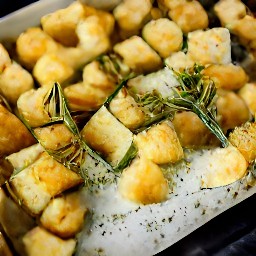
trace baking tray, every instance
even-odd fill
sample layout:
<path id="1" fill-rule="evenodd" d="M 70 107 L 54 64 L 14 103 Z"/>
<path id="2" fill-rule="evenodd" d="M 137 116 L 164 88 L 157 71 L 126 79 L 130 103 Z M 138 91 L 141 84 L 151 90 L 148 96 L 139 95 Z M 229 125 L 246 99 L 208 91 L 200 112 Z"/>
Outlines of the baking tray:
<path id="1" fill-rule="evenodd" d="M 135 255 L 153 255 L 165 249 L 186 236 L 218 215 L 256 193 L 256 188 L 253 175 L 248 175 L 241 180 L 227 186 L 210 189 L 201 189 L 199 183 L 199 178 L 201 174 L 201 170 L 192 166 L 188 174 L 185 169 L 178 174 L 176 178 L 177 185 L 169 200 L 163 203 L 143 206 L 134 205 L 126 202 L 113 192 L 115 188 L 99 191 L 99 193 L 91 198 L 90 194 L 85 191 L 84 197 L 91 209 L 94 209 L 91 219 L 87 220 L 84 229 L 78 237 L 78 242 L 77 255 L 109 255 L 113 256 L 118 255 L 126 256 Z M 17 11 L 0 19 L 0 41 L 5 41 L 14 40 L 23 31 L 28 27 L 38 25 L 40 20 L 40 17 L 55 10 L 65 7 L 70 4 L 73 0 L 41 0 Z"/>

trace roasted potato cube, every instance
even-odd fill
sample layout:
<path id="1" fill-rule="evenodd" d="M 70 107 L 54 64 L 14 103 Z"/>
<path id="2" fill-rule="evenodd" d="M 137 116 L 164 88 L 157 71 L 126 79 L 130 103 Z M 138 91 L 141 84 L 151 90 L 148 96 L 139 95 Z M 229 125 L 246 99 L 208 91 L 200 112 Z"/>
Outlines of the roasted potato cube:
<path id="1" fill-rule="evenodd" d="M 9 66 L 9 64 L 10 66 L 12 62 L 10 58 L 9 54 L 2 44 L 0 42 L 0 75 L 5 69 L 5 68 Z"/>
<path id="2" fill-rule="evenodd" d="M 216 104 L 217 110 L 217 117 L 222 128 L 225 133 L 228 129 L 232 129 L 236 127 L 241 125 L 250 119 L 250 114 L 249 110 L 247 106 L 241 97 L 240 97 L 235 93 L 231 91 L 219 90 L 217 92 L 218 96 Z"/>
<path id="3" fill-rule="evenodd" d="M 42 212 L 42 211 L 47 205 L 50 202 L 51 198 L 70 188 L 75 186 L 79 184 L 83 181 L 81 177 L 76 173 L 67 168 L 55 160 L 49 155 L 44 151 L 39 158 L 32 164 L 27 167 L 17 174 L 10 180 L 10 184 L 13 191 L 16 196 L 29 211 L 31 214 L 36 215 Z"/>
<path id="4" fill-rule="evenodd" d="M 248 122 L 239 127 L 236 127 L 233 132 L 229 135 L 229 140 L 241 153 L 248 162 L 253 162 L 256 158 L 256 123 L 250 123 Z"/>
<path id="5" fill-rule="evenodd" d="M 15 250 L 21 255 L 26 255 L 24 245 L 22 242 L 22 237 L 30 230 L 36 225 L 34 218 L 30 216 L 17 204 L 8 196 L 6 194 L 2 188 L 0 188 L 0 224 L 8 238 L 11 242 Z M 0 254 L 3 256 L 7 256 L 7 254 Z"/>
<path id="6" fill-rule="evenodd" d="M 130 129 L 134 129 L 139 127 L 145 120 L 145 114 L 135 101 L 133 97 L 128 94 L 127 90 L 123 88 L 124 89 L 120 90 L 116 97 L 111 101 L 110 106 L 110 110 L 112 114 L 128 128 Z"/>
<path id="7" fill-rule="evenodd" d="M 186 4 L 187 2 L 187 0 L 178 0 L 180 1 L 174 0 L 157 0 L 159 7 L 160 5 L 163 9 L 163 7 L 167 9 L 173 9 L 177 7 L 182 4 Z"/>
<path id="8" fill-rule="evenodd" d="M 86 206 L 81 197 L 81 193 L 77 192 L 74 192 L 52 199 L 48 205 L 44 210 L 40 218 L 40 221 L 43 227 L 62 238 L 68 238 L 76 235 L 81 229 L 84 223 L 84 220 L 87 210 Z"/>
<path id="9" fill-rule="evenodd" d="M 213 28 L 206 31 L 202 31 L 200 30 L 188 33 L 188 56 L 193 60 L 198 63 L 200 63 L 204 65 L 209 64 L 229 64 L 231 61 L 231 57 L 230 34 L 228 29 L 224 28 Z"/>
<path id="10" fill-rule="evenodd" d="M 71 143 L 74 138 L 74 136 L 70 130 L 69 130 L 65 124 L 55 124 L 50 126 L 39 128 L 34 129 L 34 132 L 41 144 L 45 149 L 53 150 L 57 150 Z"/>
<path id="11" fill-rule="evenodd" d="M 231 64 L 223 65 L 219 65 L 213 64 L 207 67 L 203 70 L 203 74 L 208 76 L 214 81 L 217 88 L 220 88 L 228 90 L 237 90 L 244 86 L 248 80 L 248 77 L 244 70 L 241 66 L 233 65 L 235 64 L 229 63 Z"/>
<path id="12" fill-rule="evenodd" d="M 12 64 L 6 67 L 2 73 L 0 73 L 0 90 L 8 101 L 10 103 L 14 105 L 16 105 L 16 103 L 20 95 L 25 92 L 33 88 L 34 87 L 34 83 L 33 79 L 31 75 L 27 70 L 23 69 L 20 65 L 15 62 L 12 63 Z"/>
<path id="13" fill-rule="evenodd" d="M 192 1 L 188 1 L 182 2 L 173 8 L 172 7 L 168 13 L 169 17 L 179 26 L 184 33 L 189 33 L 189 32 L 201 29 L 206 29 L 208 26 L 209 21 L 208 20 L 208 16 L 206 12 L 202 6 L 199 1 L 193 0 Z"/>
<path id="14" fill-rule="evenodd" d="M 141 157 L 135 159 L 131 164 L 131 165 L 124 170 L 118 184 L 118 189 L 120 193 L 124 198 L 137 203 L 145 204 L 149 204 L 158 203 L 163 201 L 167 199 L 168 191 L 168 184 L 159 166 L 154 163 L 146 158 Z"/>
<path id="15" fill-rule="evenodd" d="M 68 8 L 60 9 L 52 13 L 46 15 L 41 18 L 41 23 L 43 30 L 58 42 L 65 46 L 76 46 L 78 42 L 78 38 L 76 32 L 76 27 L 78 23 L 81 19 L 85 17 L 85 10 L 82 4 L 78 0 L 67 7 Z"/>
<path id="16" fill-rule="evenodd" d="M 41 256 L 72 256 L 75 250 L 76 243 L 75 239 L 72 239 L 64 240 L 58 237 L 42 228 L 38 226 L 31 230 L 24 236 L 22 240 L 24 244 L 26 251 L 27 255 L 30 256 L 40 255 Z"/>
<path id="17" fill-rule="evenodd" d="M 181 71 L 186 69 L 187 68 L 193 67 L 195 63 L 188 55 L 181 51 L 171 54 L 171 56 L 165 59 L 165 63 L 168 67 L 177 71 Z"/>
<path id="18" fill-rule="evenodd" d="M 112 93 L 114 89 L 112 88 L 103 88 L 95 87 L 87 83 L 79 83 L 68 86 L 64 89 L 64 93 L 67 98 L 69 105 L 69 107 L 73 110 L 77 110 L 86 111 L 97 110 L 104 103 L 108 96 Z"/>
<path id="19" fill-rule="evenodd" d="M 156 51 L 157 51 L 162 58 L 166 58 L 171 55 L 171 53 L 181 50 L 182 45 L 183 41 L 183 35 L 181 30 L 179 26 L 174 22 L 166 18 L 161 18 L 156 20 L 152 20 L 146 24 L 143 28 L 142 33 L 142 35 L 146 42 Z"/>
<path id="20" fill-rule="evenodd" d="M 38 27 L 31 27 L 21 34 L 20 35 L 17 39 L 16 44 L 16 49 L 19 60 L 25 67 L 31 70 L 33 68 L 37 61 L 43 54 L 51 52 L 56 52 L 61 46 L 56 42 L 46 33 L 40 28 Z"/>
<path id="21" fill-rule="evenodd" d="M 248 83 L 242 87 L 239 91 L 238 94 L 246 103 L 250 110 L 252 114 L 256 114 L 256 84 L 254 83 Z"/>
<path id="22" fill-rule="evenodd" d="M 116 85 L 116 83 L 113 77 L 103 71 L 100 65 L 101 65 L 99 61 L 93 60 L 95 61 L 93 61 L 85 66 L 83 70 L 83 83 L 93 85 L 91 86 L 102 88 L 113 89 Z"/>
<path id="23" fill-rule="evenodd" d="M 161 68 L 162 64 L 161 58 L 159 56 L 141 37 L 137 36 L 132 36 L 131 38 L 127 39 L 126 40 L 116 44 L 113 49 L 118 54 L 122 57 L 125 64 L 127 65 L 136 72 L 142 73 L 147 72 L 151 72 Z"/>
<path id="24" fill-rule="evenodd" d="M 128 31 L 132 31 L 140 29 L 144 24 L 148 17 L 149 17 L 151 8 L 152 8 L 152 4 L 150 0 L 143 0 L 139 1 L 135 0 L 125 0 L 117 6 L 114 10 L 113 13 L 116 20 L 119 26 L 122 30 Z"/>
<path id="25" fill-rule="evenodd" d="M 191 112 L 178 112 L 180 113 L 176 113 L 172 122 L 175 130 L 179 139 L 181 146 L 187 148 L 199 148 L 201 147 L 214 145 L 218 145 L 219 143 L 217 139 L 199 118 L 195 113 Z"/>
<path id="26" fill-rule="evenodd" d="M 221 22 L 222 26 L 230 26 L 228 25 L 233 23 L 233 22 L 242 18 L 246 15 L 246 7 L 243 3 L 242 1 L 238 0 L 220 0 L 222 1 L 218 1 L 214 6 L 214 10 L 217 16 Z"/>
<path id="27" fill-rule="evenodd" d="M 1 105 L 0 106 L 0 124 L 1 122 L 0 129 L 0 157 L 2 157 L 18 151 L 31 145 L 35 143 L 36 142 L 34 138 L 23 123 L 13 114 Z"/>
<path id="28" fill-rule="evenodd" d="M 17 103 L 18 110 L 21 115 L 31 127 L 36 127 L 41 126 L 45 124 L 50 121 L 50 118 L 47 112 L 44 108 L 44 99 L 50 89 L 47 87 L 42 87 L 40 88 L 35 90 L 35 89 L 30 90 L 22 94 L 18 100 Z"/>
<path id="29" fill-rule="evenodd" d="M 248 41 L 255 40 L 256 40 L 256 18 L 255 18 L 251 16 L 247 15 L 240 19 L 235 21 L 231 24 L 228 27 L 228 28 L 231 32 L 232 33 L 236 35 L 241 39 L 250 40 Z"/>
<path id="30" fill-rule="evenodd" d="M 33 74 L 35 78 L 39 83 L 41 86 L 48 85 L 52 85 L 56 82 L 60 83 L 61 84 L 70 80 L 74 75 L 74 69 L 67 64 L 64 60 L 52 52 L 51 54 L 45 54 L 41 57 L 38 60 L 33 69 Z"/>
<path id="31" fill-rule="evenodd" d="M 102 25 L 100 17 L 95 15 L 92 15 L 79 22 L 76 29 L 76 32 L 79 38 L 79 42 L 78 47 L 84 49 L 84 54 L 86 53 L 92 59 L 93 59 L 99 55 L 104 53 L 109 50 L 110 46 L 110 40 L 109 40 L 107 32 Z"/>
<path id="32" fill-rule="evenodd" d="M 207 166 L 205 166 L 206 170 L 206 174 L 204 176 L 202 180 L 202 188 L 210 188 L 228 185 L 242 178 L 245 174 L 247 170 L 248 164 L 243 156 L 236 147 L 230 145 L 225 148 L 216 148 L 208 158 Z"/>
<path id="33" fill-rule="evenodd" d="M 81 132 L 82 136 L 89 145 L 95 150 L 101 153 L 111 165 L 116 166 L 123 158 L 130 147 L 132 143 L 133 139 L 133 135 L 129 129 L 128 129 L 120 122 L 103 106 L 96 112 L 84 127 Z"/>
<path id="34" fill-rule="evenodd" d="M 164 122 L 164 123 L 159 124 L 152 127 L 146 131 L 139 133 L 135 138 L 135 142 L 139 150 L 139 154 L 157 164 L 163 164 L 174 163 L 182 159 L 184 155 L 183 154 L 183 150 L 180 143 L 176 133 L 174 129 L 168 123 Z"/>
<path id="35" fill-rule="evenodd" d="M 12 174 L 14 169 L 12 165 L 4 158 L 2 159 L 0 159 L 0 186 L 4 185 L 6 181 L 10 178 Z"/>

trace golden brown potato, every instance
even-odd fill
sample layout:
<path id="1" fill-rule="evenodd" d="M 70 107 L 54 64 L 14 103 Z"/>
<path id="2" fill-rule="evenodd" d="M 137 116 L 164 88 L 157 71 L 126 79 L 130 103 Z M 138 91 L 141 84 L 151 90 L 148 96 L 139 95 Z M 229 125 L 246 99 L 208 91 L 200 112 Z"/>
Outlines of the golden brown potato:
<path id="1" fill-rule="evenodd" d="M 4 158 L 2 160 L 0 157 L 0 186 L 2 186 L 11 176 L 14 170 L 11 164 Z"/>
<path id="2" fill-rule="evenodd" d="M 26 121 L 31 127 L 36 127 L 41 126 L 45 124 L 50 121 L 50 118 L 47 112 L 44 108 L 44 100 L 50 88 L 46 87 L 42 87 L 40 88 L 35 90 L 35 89 L 30 90 L 22 94 L 18 100 L 17 103 L 18 110 L 20 114 Z"/>
<path id="3" fill-rule="evenodd" d="M 57 55 L 53 53 L 48 53 L 39 58 L 35 65 L 33 69 L 33 74 L 35 78 L 39 83 L 42 86 L 50 86 L 57 82 L 61 84 L 62 84 L 70 80 L 71 80 L 75 73 L 73 68 L 68 65 L 65 61 Z"/>
<path id="4" fill-rule="evenodd" d="M 0 42 L 0 75 L 5 69 L 5 68 L 9 66 L 10 64 L 11 66 L 11 60 L 9 56 L 9 54 L 2 44 Z"/>
<path id="5" fill-rule="evenodd" d="M 44 210 L 40 218 L 40 222 L 42 223 L 43 227 L 62 238 L 68 238 L 76 235 L 81 229 L 84 223 L 84 219 L 87 211 L 85 204 L 86 203 L 82 200 L 81 193 L 77 192 L 74 192 L 52 199 L 48 205 Z"/>
<path id="6" fill-rule="evenodd" d="M 161 18 L 156 20 L 152 20 L 146 24 L 143 28 L 142 33 L 142 35 L 144 39 L 153 49 L 157 51 L 162 58 L 166 58 L 171 55 L 171 53 L 181 50 L 182 45 L 183 41 L 183 35 L 181 30 L 179 26 L 174 22 L 166 18 Z"/>
<path id="7" fill-rule="evenodd" d="M 238 0 L 220 0 L 222 1 L 218 1 L 214 6 L 214 10 L 217 16 L 221 22 L 222 26 L 228 26 L 233 23 L 233 22 L 242 18 L 246 15 L 246 7 L 243 3 L 242 1 Z"/>
<path id="8" fill-rule="evenodd" d="M 202 188 L 210 188 L 228 185 L 242 178 L 245 174 L 247 170 L 248 164 L 243 156 L 236 147 L 230 145 L 225 148 L 216 148 L 213 152 L 209 157 L 209 162 L 207 165 L 207 172 L 202 180 Z"/>
<path id="9" fill-rule="evenodd" d="M 225 133 L 228 129 L 232 129 L 244 123 L 250 119 L 250 113 L 248 108 L 242 98 L 241 98 L 235 93 L 231 91 L 218 90 L 217 92 L 218 96 L 216 104 L 217 108 L 217 117 L 222 128 Z"/>
<path id="10" fill-rule="evenodd" d="M 34 82 L 32 77 L 30 73 L 24 69 L 18 64 L 14 62 L 13 63 L 6 67 L 2 73 L 0 73 L 0 90 L 8 101 L 10 103 L 14 105 L 16 105 L 16 103 L 20 95 L 25 92 L 33 88 L 34 86 Z"/>
<path id="11" fill-rule="evenodd" d="M 34 132 L 40 142 L 41 145 L 46 149 L 53 150 L 57 150 L 71 143 L 74 138 L 74 136 L 70 130 L 68 129 L 66 125 L 62 124 L 55 124 L 50 126 L 39 128 L 34 129 Z"/>
<path id="12" fill-rule="evenodd" d="M 25 67 L 31 70 L 34 66 L 39 58 L 45 53 L 54 52 L 56 52 L 61 46 L 56 42 L 47 34 L 40 28 L 38 27 L 33 27 L 29 28 L 18 37 L 16 43 L 16 49 L 19 60 Z"/>
<path id="13" fill-rule="evenodd" d="M 151 8 L 152 8 L 152 4 L 150 0 L 139 0 L 141 1 L 133 0 L 125 0 L 119 4 L 114 10 L 113 13 L 116 20 L 120 28 L 125 31 L 135 31 L 141 28 L 144 24 L 148 17 L 149 17 Z"/>
<path id="14" fill-rule="evenodd" d="M 238 93 L 238 94 L 246 103 L 250 110 L 252 114 L 256 114 L 256 84 L 254 83 L 248 83 L 240 89 Z"/>
<path id="15" fill-rule="evenodd" d="M 123 172 L 118 184 L 118 189 L 120 193 L 124 198 L 132 201 L 138 203 L 145 204 L 149 204 L 158 203 L 166 200 L 168 193 L 168 185 L 167 181 L 164 177 L 162 172 L 159 166 L 154 163 L 146 158 L 141 157 L 135 159 L 130 166 L 126 168 Z"/>
<path id="16" fill-rule="evenodd" d="M 237 90 L 244 86 L 248 80 L 248 77 L 244 70 L 241 66 L 233 65 L 235 64 L 229 63 L 231 64 L 223 65 L 214 65 L 214 64 L 207 67 L 203 70 L 203 74 L 207 75 L 208 76 L 214 81 L 217 88 L 220 88 L 228 90 Z"/>
<path id="17" fill-rule="evenodd" d="M 76 32 L 76 27 L 78 23 L 81 19 L 85 17 L 85 10 L 82 4 L 78 0 L 67 7 L 68 8 L 60 9 L 52 13 L 46 15 L 41 18 L 41 24 L 44 31 L 54 39 L 58 42 L 65 46 L 76 46 L 78 42 L 78 38 Z"/>
<path id="18" fill-rule="evenodd" d="M 85 141 L 96 151 L 101 153 L 106 160 L 114 166 L 117 166 L 118 164 L 123 158 L 130 147 L 133 140 L 133 135 L 131 131 L 127 128 L 120 122 L 103 106 L 97 111 L 87 123 L 82 130 L 81 134 Z"/>
<path id="19" fill-rule="evenodd" d="M 28 256 L 33 256 L 37 255 L 44 256 L 72 256 L 75 250 L 76 243 L 75 239 L 72 239 L 64 240 L 58 237 L 47 231 L 41 227 L 37 226 L 31 230 L 24 236 L 22 240 L 24 244 L 27 255 Z"/>
<path id="20" fill-rule="evenodd" d="M 0 129 L 0 157 L 16 152 L 33 144 L 36 142 L 34 138 L 23 123 L 14 115 L 1 105 L 0 106 L 0 124 L 1 122 Z"/>
<path id="21" fill-rule="evenodd" d="M 129 95 L 126 89 L 123 88 L 111 102 L 109 107 L 112 114 L 128 128 L 130 129 L 134 129 L 139 127 L 145 120 L 145 115 L 141 108 L 138 105 L 132 96 Z"/>
<path id="22" fill-rule="evenodd" d="M 249 40 L 249 41 L 254 40 L 256 40 L 256 18 L 255 18 L 251 16 L 247 15 L 240 19 L 235 21 L 227 27 L 230 29 L 231 33 L 233 33 L 242 39 Z"/>
<path id="23" fill-rule="evenodd" d="M 230 34 L 227 28 L 214 28 L 204 31 L 199 30 L 192 32 L 188 33 L 188 55 L 194 62 L 200 63 L 204 65 L 209 64 L 229 64 L 231 61 L 231 51 Z"/>
<path id="24" fill-rule="evenodd" d="M 52 197 L 53 197 L 68 189 L 77 185 L 83 182 L 83 179 L 76 173 L 67 168 L 62 164 L 58 162 L 45 152 L 43 152 L 37 160 L 33 163 L 14 176 L 10 181 L 10 185 L 13 191 L 17 198 L 28 211 L 33 215 L 40 214 L 50 201 Z"/>
<path id="25" fill-rule="evenodd" d="M 168 123 L 164 122 L 164 123 L 159 124 L 152 127 L 146 131 L 139 133 L 135 138 L 135 142 L 139 150 L 139 154 L 157 164 L 163 164 L 174 163 L 182 159 L 184 155 L 183 154 L 183 150 L 180 143 L 176 133 L 174 129 Z"/>
<path id="26" fill-rule="evenodd" d="M 208 26 L 209 21 L 208 20 L 208 16 L 206 12 L 202 6 L 199 2 L 200 1 L 193 0 L 191 1 L 181 2 L 180 4 L 175 7 L 170 9 L 168 13 L 169 17 L 175 22 L 176 22 L 183 32 L 183 33 L 187 33 L 200 29 L 206 29 Z"/>
<path id="27" fill-rule="evenodd" d="M 201 147 L 214 145 L 218 145 L 219 143 L 217 139 L 199 118 L 197 115 L 192 112 L 179 112 L 181 113 L 176 113 L 172 122 L 182 147 L 191 148 L 197 148 Z"/>
<path id="28" fill-rule="evenodd" d="M 79 110 L 86 111 L 97 110 L 105 101 L 109 95 L 113 92 L 112 88 L 107 89 L 105 88 L 101 88 L 95 87 L 89 84 L 82 83 L 78 83 L 69 86 L 64 89 L 64 93 L 67 98 L 69 106 L 72 110 Z"/>
<path id="29" fill-rule="evenodd" d="M 168 67 L 177 71 L 181 71 L 186 69 L 187 68 L 193 67 L 195 63 L 188 55 L 181 51 L 171 54 L 171 56 L 165 59 L 165 63 Z"/>
<path id="30" fill-rule="evenodd" d="M 253 162 L 256 158 L 256 123 L 250 123 L 248 122 L 239 127 L 236 127 L 234 131 L 230 134 L 229 139 L 229 140 L 241 153 L 248 162 Z"/>
<path id="31" fill-rule="evenodd" d="M 141 37 L 137 36 L 132 36 L 132 37 L 121 42 L 116 44 L 113 49 L 118 54 L 123 58 L 124 63 L 136 72 L 141 73 L 147 72 L 151 72 L 161 68 L 162 64 L 161 58 L 159 56 Z"/>

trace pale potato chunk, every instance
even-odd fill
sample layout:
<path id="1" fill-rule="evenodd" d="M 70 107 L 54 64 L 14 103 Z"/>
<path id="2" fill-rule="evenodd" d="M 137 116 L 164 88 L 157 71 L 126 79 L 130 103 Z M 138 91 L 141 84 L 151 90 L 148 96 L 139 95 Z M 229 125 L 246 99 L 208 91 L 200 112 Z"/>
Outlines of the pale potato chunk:
<path id="1" fill-rule="evenodd" d="M 216 104 L 217 108 L 217 117 L 222 128 L 225 133 L 228 129 L 232 129 L 237 126 L 241 125 L 250 119 L 250 114 L 249 110 L 247 106 L 241 97 L 240 97 L 235 93 L 231 91 L 219 90 L 217 92 L 218 96 Z"/>
<path id="2" fill-rule="evenodd" d="M 40 143 L 45 149 L 52 150 L 57 150 L 71 143 L 74 138 L 74 136 L 70 130 L 69 130 L 65 124 L 55 124 L 50 126 L 39 128 L 34 129 L 34 132 L 37 138 Z"/>
<path id="3" fill-rule="evenodd" d="M 179 112 L 181 113 L 176 113 L 172 122 L 175 130 L 179 139 L 181 146 L 187 148 L 198 148 L 206 146 L 216 145 L 220 144 L 216 138 L 199 118 L 195 113 L 191 112 Z"/>
<path id="4" fill-rule="evenodd" d="M 178 0 L 180 1 L 174 0 L 157 0 L 158 4 L 158 5 L 163 6 L 168 9 L 173 9 L 177 7 L 182 4 L 186 4 L 187 2 L 187 0 Z"/>
<path id="5" fill-rule="evenodd" d="M 118 189 L 120 193 L 124 198 L 132 201 L 138 203 L 145 204 L 149 204 L 158 203 L 163 201 L 167 199 L 168 191 L 168 185 L 167 181 L 164 177 L 162 172 L 159 166 L 154 163 L 146 158 L 141 157 L 135 159 L 130 166 L 126 168 L 123 172 L 118 184 Z"/>
<path id="6" fill-rule="evenodd" d="M 33 89 L 26 92 L 21 95 L 17 102 L 18 111 L 26 121 L 31 127 L 37 127 L 45 124 L 50 121 L 50 118 L 47 112 L 44 108 L 44 100 L 50 88 L 46 87 L 42 87 L 38 89 L 37 90 Z"/>
<path id="7" fill-rule="evenodd" d="M 179 26 L 174 22 L 166 18 L 161 18 L 156 20 L 152 20 L 146 24 L 143 28 L 142 33 L 142 35 L 145 40 L 153 49 L 157 51 L 162 58 L 166 58 L 171 55 L 171 53 L 181 50 L 182 45 L 183 41 L 183 35 L 181 30 Z"/>
<path id="8" fill-rule="evenodd" d="M 17 198 L 18 198 L 25 208 L 27 208 L 30 213 L 34 215 L 40 214 L 45 207 L 50 202 L 51 198 L 66 190 L 79 184 L 83 181 L 81 177 L 76 173 L 67 168 L 55 160 L 49 155 L 44 151 L 39 158 L 35 162 L 24 169 L 16 175 L 10 180 L 10 184 L 13 191 Z"/>
<path id="9" fill-rule="evenodd" d="M 246 103 L 250 110 L 252 114 L 256 114 L 256 84 L 254 83 L 248 83 L 240 89 L 238 93 L 238 94 Z"/>
<path id="10" fill-rule="evenodd" d="M 246 15 L 246 7 L 241 0 L 219 0 L 214 6 L 214 10 L 217 16 L 221 22 L 222 26 L 226 26 L 233 23 L 233 22 L 242 18 Z"/>
<path id="11" fill-rule="evenodd" d="M 101 54 L 105 53 L 110 47 L 110 41 L 108 37 L 107 32 L 101 24 L 101 20 L 99 16 L 94 15 L 86 18 L 78 23 L 76 30 L 76 32 L 79 38 L 79 42 L 78 47 L 79 47 L 85 50 L 85 51 L 91 58 L 92 59 L 96 57 Z"/>
<path id="12" fill-rule="evenodd" d="M 91 86 L 102 88 L 106 88 L 110 89 L 115 87 L 116 83 L 113 77 L 109 74 L 107 74 L 102 70 L 101 65 L 99 61 L 93 60 L 95 61 L 93 61 L 85 66 L 83 70 L 83 83 L 93 85 Z"/>
<path id="13" fill-rule="evenodd" d="M 152 4 L 150 0 L 139 0 L 141 1 L 133 0 L 125 0 L 117 6 L 114 10 L 113 13 L 116 20 L 120 28 L 123 30 L 133 31 L 142 28 L 150 13 L 151 7 L 152 9 Z"/>
<path id="14" fill-rule="evenodd" d="M 127 90 L 123 88 L 111 102 L 109 107 L 112 114 L 128 128 L 130 129 L 134 129 L 139 127 L 145 120 L 145 114 L 135 101 L 133 97 L 128 94 Z"/>
<path id="15" fill-rule="evenodd" d="M 39 83 L 41 86 L 48 85 L 52 85 L 56 82 L 62 84 L 67 81 L 71 79 L 74 75 L 74 69 L 67 64 L 64 60 L 55 54 L 53 53 L 48 53 L 39 58 L 33 69 L 33 74 L 35 78 Z"/>
<path id="16" fill-rule="evenodd" d="M 35 143 L 36 142 L 34 138 L 23 123 L 13 114 L 1 105 L 0 106 L 0 157 L 5 156 L 18 151 L 31 145 Z"/>
<path id="17" fill-rule="evenodd" d="M 16 103 L 20 95 L 25 92 L 33 88 L 34 86 L 34 82 L 32 77 L 31 74 L 14 61 L 12 64 L 6 67 L 2 73 L 0 73 L 0 90 L 8 101 L 10 103 L 14 105 L 16 105 Z"/>
<path id="18" fill-rule="evenodd" d="M 191 1 L 187 1 L 183 3 L 181 3 L 175 7 L 170 9 L 168 13 L 169 17 L 179 26 L 184 33 L 188 33 L 199 29 L 206 29 L 208 26 L 209 21 L 208 20 L 208 16 L 206 12 L 202 6 L 199 2 L 200 1 L 193 0 Z"/>
<path id="19" fill-rule="evenodd" d="M 256 158 L 256 123 L 250 123 L 248 122 L 239 127 L 236 127 L 234 131 L 230 134 L 229 139 L 229 140 L 241 153 L 248 162 L 253 162 Z"/>
<path id="20" fill-rule="evenodd" d="M 74 236 L 80 231 L 84 223 L 84 219 L 87 211 L 85 204 L 81 196 L 81 193 L 77 192 L 74 192 L 52 199 L 48 205 L 44 210 L 40 218 L 40 222 L 42 223 L 43 227 L 62 238 L 66 238 Z"/>
<path id="21" fill-rule="evenodd" d="M 4 71 L 6 67 L 7 67 L 12 64 L 9 54 L 2 44 L 0 42 L 0 74 Z"/>
<path id="22" fill-rule="evenodd" d="M 176 133 L 174 129 L 169 124 L 165 122 L 154 126 L 149 129 L 148 130 L 138 134 L 135 138 L 135 142 L 139 150 L 139 154 L 157 164 L 161 164 L 174 163 L 182 159 L 184 155 L 183 154 L 183 150 L 180 143 Z"/>
<path id="23" fill-rule="evenodd" d="M 238 149 L 231 145 L 227 146 L 229 147 L 223 148 L 219 148 L 215 149 L 208 159 L 208 163 L 206 167 L 207 172 L 202 180 L 202 188 L 211 188 L 220 186 L 224 186 L 232 183 L 242 178 L 245 174 L 247 170 L 248 163 Z"/>
<path id="24" fill-rule="evenodd" d="M 227 27 L 230 29 L 231 33 L 235 34 L 236 35 L 242 39 L 249 40 L 256 40 L 256 18 L 255 18 L 251 16 L 247 15 L 241 19 L 235 21 Z"/>
<path id="25" fill-rule="evenodd" d="M 237 90 L 244 86 L 248 80 L 248 77 L 244 70 L 241 66 L 239 66 L 235 65 L 231 63 L 227 65 L 219 65 L 213 64 L 207 67 L 203 70 L 203 74 L 208 76 L 214 81 L 217 88 L 220 88 L 228 90 Z"/>
<path id="26" fill-rule="evenodd" d="M 173 69 L 177 71 L 181 71 L 186 69 L 187 68 L 193 67 L 195 63 L 188 55 L 181 51 L 177 52 L 172 54 L 172 55 L 165 59 L 165 63 L 168 67 Z"/>
<path id="27" fill-rule="evenodd" d="M 188 56 L 193 60 L 198 63 L 204 64 L 227 64 L 231 62 L 231 57 L 230 34 L 228 29 L 224 28 L 213 28 L 206 31 L 202 31 L 200 30 L 188 33 Z"/>
<path id="28" fill-rule="evenodd" d="M 38 226 L 31 230 L 24 236 L 22 240 L 24 244 L 27 255 L 28 256 L 33 256 L 37 255 L 44 256 L 72 256 L 75 250 L 76 243 L 75 239 L 72 239 L 64 240 L 54 235 L 42 228 Z"/>
<path id="29" fill-rule="evenodd" d="M 120 122 L 103 106 L 97 111 L 84 127 L 81 132 L 82 136 L 89 145 L 95 150 L 101 153 L 111 165 L 116 166 L 123 158 L 130 147 L 133 140 L 133 135 L 129 129 L 128 129 Z"/>
<path id="30" fill-rule="evenodd" d="M 31 27 L 24 32 L 17 38 L 16 43 L 16 49 L 18 56 L 19 60 L 26 68 L 31 69 L 33 68 L 37 61 L 44 53 L 49 52 L 56 52 L 61 46 L 56 42 L 46 33 L 40 28 L 38 27 Z"/>
<path id="31" fill-rule="evenodd" d="M 86 111 L 97 110 L 105 101 L 109 95 L 113 92 L 114 88 L 103 88 L 95 87 L 87 83 L 78 83 L 69 86 L 64 89 L 64 93 L 67 98 L 69 105 L 69 107 L 73 110 L 81 110 Z"/>
<path id="32" fill-rule="evenodd" d="M 115 45 L 113 49 L 118 54 L 122 57 L 125 64 L 127 65 L 136 72 L 142 73 L 147 72 L 151 72 L 158 69 L 162 66 L 162 62 L 160 57 L 159 56 L 141 37 L 137 36 L 132 36 L 132 37 L 121 42 Z"/>
<path id="33" fill-rule="evenodd" d="M 76 46 L 78 42 L 78 38 L 76 32 L 76 27 L 78 23 L 85 15 L 85 11 L 83 6 L 78 0 L 67 7 L 68 8 L 60 9 L 52 13 L 46 15 L 41 18 L 41 23 L 43 30 L 58 42 L 66 46 Z"/>

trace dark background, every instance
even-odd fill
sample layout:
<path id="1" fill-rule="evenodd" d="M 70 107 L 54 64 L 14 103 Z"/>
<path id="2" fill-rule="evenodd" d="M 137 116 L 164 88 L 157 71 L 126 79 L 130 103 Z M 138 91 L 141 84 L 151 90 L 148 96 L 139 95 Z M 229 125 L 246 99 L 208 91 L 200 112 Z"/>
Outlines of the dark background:
<path id="1" fill-rule="evenodd" d="M 175 256 L 256 256 L 256 195 L 253 196 L 223 213 L 175 244 L 166 250 L 158 254 L 160 256 L 166 255 Z M 0 17 L 27 5 L 28 4 L 37 1 L 35 0 L 0 0 Z M 251 5 L 256 11 L 256 0 L 248 0 L 247 4 Z"/>

